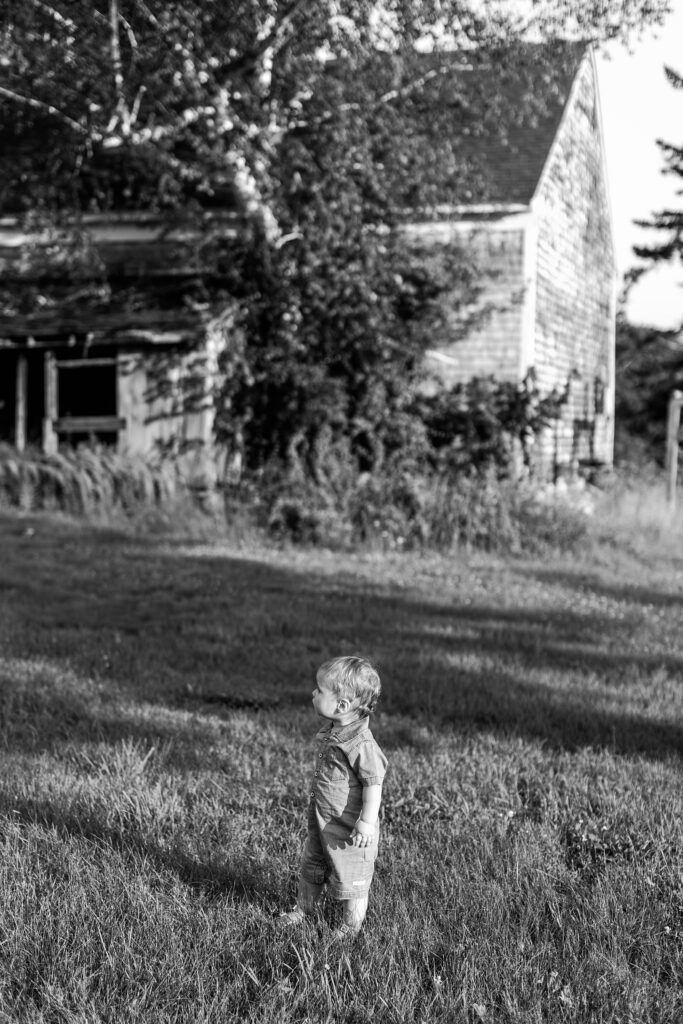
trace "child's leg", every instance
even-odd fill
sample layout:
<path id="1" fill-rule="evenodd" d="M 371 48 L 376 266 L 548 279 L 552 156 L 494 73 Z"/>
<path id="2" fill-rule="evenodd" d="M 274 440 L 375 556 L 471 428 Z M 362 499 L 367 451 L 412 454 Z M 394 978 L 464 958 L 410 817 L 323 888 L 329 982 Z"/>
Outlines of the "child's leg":
<path id="1" fill-rule="evenodd" d="M 346 842 L 340 852 L 338 867 L 339 887 L 332 886 L 333 894 L 342 902 L 342 923 L 336 933 L 336 937 L 353 936 L 359 933 L 364 923 L 368 908 L 369 893 L 373 878 L 378 848 L 379 830 L 377 830 L 374 842 L 366 847 L 356 847 Z"/>
<path id="2" fill-rule="evenodd" d="M 320 901 L 324 888 L 324 882 L 320 883 L 310 881 L 302 875 L 299 880 L 298 888 L 297 907 L 307 914 L 311 914 L 315 912 L 316 907 Z"/>
<path id="3" fill-rule="evenodd" d="M 343 922 L 349 930 L 355 933 L 359 932 L 366 916 L 368 905 L 368 894 L 361 897 L 342 901 Z"/>
<path id="4" fill-rule="evenodd" d="M 329 838 L 328 847 L 332 868 L 330 879 L 330 892 L 333 898 L 341 902 L 342 914 L 342 923 L 333 935 L 338 938 L 356 935 L 360 931 L 365 919 L 368 907 L 368 897 L 373 877 L 378 845 L 378 839 L 370 846 L 362 848 L 354 846 L 348 835 L 338 837 L 333 833 Z"/>
<path id="5" fill-rule="evenodd" d="M 288 925 L 298 925 L 308 916 L 313 914 L 322 896 L 324 885 L 312 883 L 301 877 L 299 881 L 296 907 L 292 911 L 283 913 L 279 916 L 282 923 Z"/>
<path id="6" fill-rule="evenodd" d="M 327 863 L 325 859 L 319 837 L 316 831 L 309 830 L 301 860 L 297 899 L 297 905 L 293 911 L 280 915 L 282 922 L 288 925 L 300 924 L 307 915 L 313 914 L 323 894 L 327 871 Z"/>

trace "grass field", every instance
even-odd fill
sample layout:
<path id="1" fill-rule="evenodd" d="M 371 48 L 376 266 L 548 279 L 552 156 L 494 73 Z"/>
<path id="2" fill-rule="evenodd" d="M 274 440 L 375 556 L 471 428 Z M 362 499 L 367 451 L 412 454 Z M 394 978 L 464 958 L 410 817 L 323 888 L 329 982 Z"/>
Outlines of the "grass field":
<path id="1" fill-rule="evenodd" d="M 683 1018 L 683 548 L 666 558 L 597 544 L 582 558 L 541 562 L 474 554 L 450 557 L 309 552 L 138 537 L 49 516 L 0 515 L 0 1022 L 19 1022 L 316 1022 L 679 1022 Z M 276 915 L 293 903 L 315 719 L 309 701 L 316 666 L 329 655 L 363 652 L 379 664 L 386 690 L 372 729 L 389 758 L 380 857 L 365 930 L 355 943 L 337 946 L 329 937 L 335 907 L 297 933 L 282 933 Z"/>

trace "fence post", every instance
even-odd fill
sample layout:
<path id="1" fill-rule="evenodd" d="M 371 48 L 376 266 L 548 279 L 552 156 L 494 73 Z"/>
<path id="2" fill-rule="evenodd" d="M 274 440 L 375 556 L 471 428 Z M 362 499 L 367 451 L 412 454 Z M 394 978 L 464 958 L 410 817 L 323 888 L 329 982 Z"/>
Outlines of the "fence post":
<path id="1" fill-rule="evenodd" d="M 675 509 L 679 451 L 679 435 L 681 415 L 681 408 L 683 404 L 683 391 L 675 390 L 670 395 L 668 407 L 666 450 L 667 492 L 667 501 L 672 511 Z"/>
<path id="2" fill-rule="evenodd" d="M 15 399 L 15 446 L 18 452 L 24 451 L 26 444 L 27 404 L 27 358 L 24 352 L 17 353 Z"/>
<path id="3" fill-rule="evenodd" d="M 54 427 L 58 414 L 58 381 L 56 361 L 54 354 L 49 350 L 44 353 L 44 407 L 43 430 L 43 452 L 54 455 L 58 448 L 58 439 Z"/>

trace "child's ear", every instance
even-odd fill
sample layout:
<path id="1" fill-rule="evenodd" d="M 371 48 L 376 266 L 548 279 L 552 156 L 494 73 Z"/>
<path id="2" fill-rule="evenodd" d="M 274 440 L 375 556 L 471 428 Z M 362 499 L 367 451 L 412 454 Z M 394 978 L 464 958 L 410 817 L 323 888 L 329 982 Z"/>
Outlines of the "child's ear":
<path id="1" fill-rule="evenodd" d="M 359 707 L 361 702 L 360 698 L 356 698 L 353 700 L 346 698 L 341 698 L 338 702 L 337 709 L 343 713 L 354 710 Z"/>

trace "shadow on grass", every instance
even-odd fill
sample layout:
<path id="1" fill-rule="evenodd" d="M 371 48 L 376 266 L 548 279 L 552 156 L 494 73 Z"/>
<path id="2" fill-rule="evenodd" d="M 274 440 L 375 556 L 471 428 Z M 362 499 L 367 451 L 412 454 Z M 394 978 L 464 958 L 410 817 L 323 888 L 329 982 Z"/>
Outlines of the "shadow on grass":
<path id="1" fill-rule="evenodd" d="M 220 717 L 236 707 L 278 715 L 284 708 L 308 706 L 316 667 L 333 654 L 362 651 L 376 661 L 386 682 L 383 713 L 407 715 L 432 726 L 518 735 L 568 749 L 591 745 L 658 758 L 683 752 L 682 717 L 655 693 L 663 674 L 681 675 L 683 657 L 656 648 L 656 623 L 651 626 L 649 651 L 634 650 L 633 629 L 642 629 L 642 615 L 621 618 L 554 607 L 546 591 L 536 596 L 530 581 L 529 600 L 537 605 L 509 608 L 503 592 L 487 594 L 486 603 L 472 604 L 464 572 L 440 601 L 425 589 L 424 601 L 414 589 L 390 592 L 384 583 L 350 575 L 340 554 L 339 573 L 310 571 L 301 555 L 285 567 L 243 557 L 154 549 L 149 542 L 106 543 L 84 531 L 75 538 L 41 536 L 24 557 L 18 547 L 9 552 L 12 586 L 8 608 L 18 626 L 8 634 L 7 653 L 19 658 L 45 657 L 120 693 L 130 704 L 199 712 L 188 722 L 167 725 L 111 710 L 109 718 L 96 715 L 83 698 L 71 723 L 67 706 L 57 715 L 48 689 L 37 695 L 38 744 L 91 733 L 112 742 L 125 736 L 156 741 L 186 729 L 187 740 L 202 745 L 201 715 Z M 570 587 L 574 585 L 648 605 L 658 603 L 650 590 L 593 584 L 581 573 L 529 570 L 529 575 Z M 22 735 L 7 722 L 4 741 L 11 747 L 21 747 Z M 23 564 L 40 565 L 39 586 Z M 674 606 L 679 599 L 662 593 L 659 605 Z M 601 706 L 623 696 L 623 710 Z M 642 713 L 649 701 L 660 700 L 661 708 Z M 0 529 L 0 558 L 7 538 Z"/>
<path id="2" fill-rule="evenodd" d="M 535 568 L 519 570 L 524 574 L 542 582 L 556 584 L 579 591 L 586 591 L 612 599 L 645 606 L 683 608 L 683 593 L 662 592 L 648 587 L 625 584 L 613 585 L 607 584 L 596 578 L 593 573 L 582 571 L 573 572 L 553 570 L 546 570 Z"/>
<path id="3" fill-rule="evenodd" d="M 266 867 L 241 853 L 219 858 L 200 860 L 177 846 L 165 847 L 128 826 L 113 826 L 101 820 L 89 809 L 64 811 L 45 800 L 7 796 L 0 789 L 0 810 L 11 815 L 13 821 L 55 830 L 60 834 L 82 839 L 111 848 L 126 856 L 137 857 L 151 864 L 161 873 L 170 873 L 186 886 L 209 898 L 221 898 L 228 897 L 253 903 L 280 905 L 282 898 L 282 882 Z"/>

